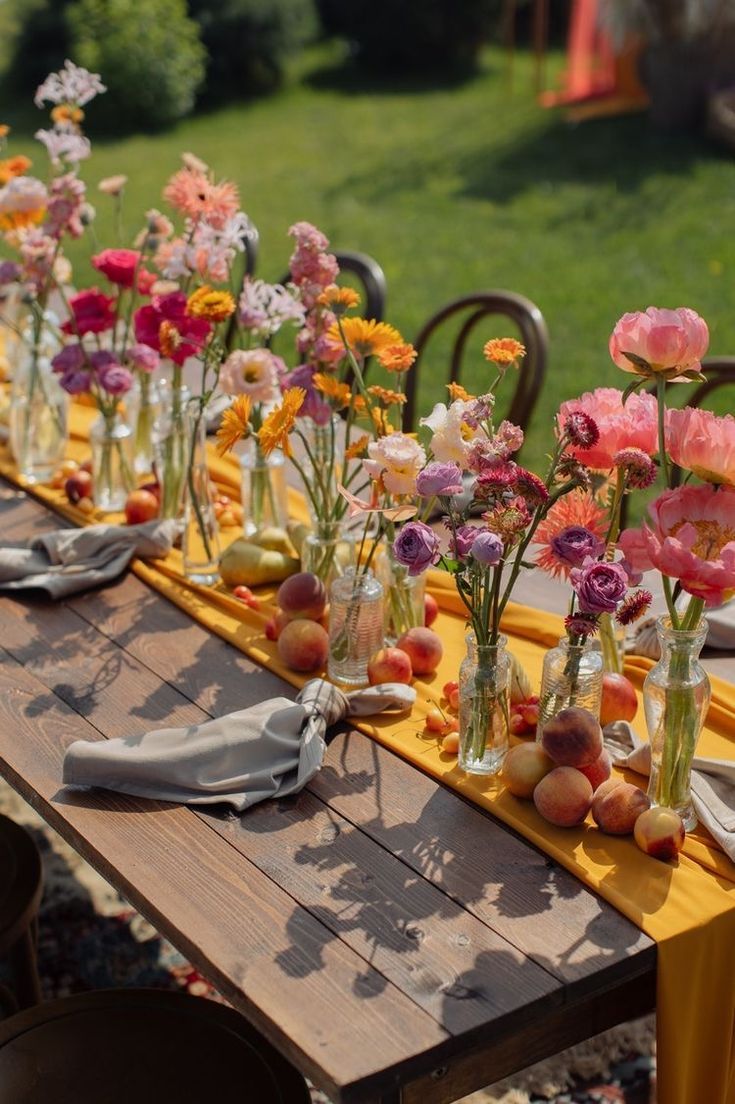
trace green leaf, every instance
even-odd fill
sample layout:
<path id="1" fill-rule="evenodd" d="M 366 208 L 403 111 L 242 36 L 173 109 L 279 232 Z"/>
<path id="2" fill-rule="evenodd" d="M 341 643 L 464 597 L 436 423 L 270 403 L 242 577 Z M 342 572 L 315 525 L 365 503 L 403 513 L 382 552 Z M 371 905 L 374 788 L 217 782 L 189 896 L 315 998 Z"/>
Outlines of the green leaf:
<path id="1" fill-rule="evenodd" d="M 650 376 L 652 371 L 648 361 L 634 353 L 621 350 L 623 356 L 648 376 Z"/>
<path id="2" fill-rule="evenodd" d="M 707 376 L 700 371 L 690 369 L 680 373 L 688 380 L 702 382 L 707 382 Z"/>
<path id="3" fill-rule="evenodd" d="M 643 378 L 637 377 L 628 385 L 623 393 L 622 400 L 624 406 L 628 398 L 642 386 L 645 381 Z"/>

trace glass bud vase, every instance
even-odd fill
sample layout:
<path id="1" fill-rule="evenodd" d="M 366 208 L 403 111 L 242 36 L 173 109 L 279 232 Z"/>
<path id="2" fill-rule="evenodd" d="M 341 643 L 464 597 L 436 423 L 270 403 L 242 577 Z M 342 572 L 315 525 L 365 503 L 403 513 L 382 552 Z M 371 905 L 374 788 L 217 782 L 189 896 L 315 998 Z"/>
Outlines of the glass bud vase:
<path id="1" fill-rule="evenodd" d="M 117 412 L 107 416 L 101 413 L 90 428 L 90 442 L 92 454 L 93 499 L 96 508 L 102 512 L 122 512 L 128 495 L 135 485 L 133 466 L 133 442 L 131 429 Z"/>
<path id="2" fill-rule="evenodd" d="M 192 418 L 192 430 L 189 443 L 190 453 L 185 484 L 184 532 L 182 539 L 182 549 L 184 572 L 188 579 L 200 585 L 211 586 L 218 582 L 220 549 L 218 524 L 214 508 L 214 499 L 206 459 L 206 419 L 202 416 L 198 421 Z"/>
<path id="3" fill-rule="evenodd" d="M 425 573 L 411 576 L 406 566 L 397 562 L 392 552 L 391 545 L 386 545 L 379 550 L 376 567 L 376 573 L 384 587 L 384 636 L 386 644 L 393 645 L 408 629 L 424 625 L 425 617 Z"/>
<path id="4" fill-rule="evenodd" d="M 167 385 L 161 389 L 161 411 L 154 425 L 154 471 L 161 488 L 161 500 L 160 517 L 165 518 L 183 518 L 186 475 L 189 460 L 192 426 L 189 404 L 191 396 L 189 390 L 183 385 Z"/>
<path id="5" fill-rule="evenodd" d="M 331 515 L 335 503 L 340 499 L 337 484 L 342 478 L 341 444 L 344 440 L 344 422 L 338 415 L 334 414 L 326 424 L 319 424 L 309 417 L 299 418 L 299 426 L 308 445 L 308 450 L 303 446 L 296 445 L 297 452 L 305 453 L 299 457 L 304 478 L 313 492 L 304 496 L 315 531 L 322 523 L 319 519 Z M 312 493 L 319 506 L 318 512 L 312 499 Z"/>
<path id="6" fill-rule="evenodd" d="M 334 682 L 350 688 L 360 688 L 368 685 L 367 666 L 370 658 L 383 644 L 383 587 L 379 580 L 369 571 L 350 569 L 332 581 L 330 592 L 328 678 Z"/>
<path id="7" fill-rule="evenodd" d="M 653 804 L 668 807 L 679 813 L 687 830 L 695 828 L 697 821 L 691 801 L 690 778 L 692 761 L 711 698 L 711 689 L 708 676 L 698 659 L 707 634 L 707 622 L 703 618 L 694 630 L 673 630 L 668 616 L 657 619 L 657 631 L 662 656 L 647 675 L 643 687 L 644 708 L 651 750 L 651 767 L 648 795 Z"/>
<path id="8" fill-rule="evenodd" d="M 32 389 L 26 390 L 28 376 L 25 385 L 16 380 L 13 386 L 8 417 L 9 442 L 18 471 L 29 482 L 45 482 L 49 480 L 63 458 L 68 436 L 67 420 L 69 396 L 61 387 L 57 376 L 49 372 L 39 372 Z"/>
<path id="9" fill-rule="evenodd" d="M 356 566 L 356 547 L 353 535 L 342 531 L 342 523 L 337 521 L 318 522 L 315 530 L 306 535 L 301 550 L 301 566 L 303 571 L 315 573 L 329 589 L 333 580 Z"/>
<path id="10" fill-rule="evenodd" d="M 599 719 L 602 690 L 602 678 L 604 669 L 603 654 L 593 641 L 574 642 L 564 635 L 556 647 L 548 651 L 544 656 L 539 704 L 539 716 L 535 739 L 540 740 L 543 728 L 547 722 L 561 710 L 573 706 L 584 708 Z"/>
<path id="11" fill-rule="evenodd" d="M 243 528 L 246 538 L 269 528 L 285 529 L 288 521 L 288 504 L 284 454 L 279 448 L 266 457 L 263 453 L 256 437 L 245 440 L 245 450 L 240 458 L 241 472 L 241 496 L 243 508 Z"/>
<path id="12" fill-rule="evenodd" d="M 509 738 L 509 698 L 510 658 L 506 650 L 507 637 L 499 634 L 497 644 L 478 645 L 473 632 L 466 636 L 467 654 L 460 665 L 459 680 L 459 750 L 458 765 L 468 774 L 493 775 L 499 770 L 508 748 Z"/>
<path id="13" fill-rule="evenodd" d="M 133 432 L 134 472 L 138 475 L 147 475 L 153 472 L 156 455 L 156 448 L 154 428 L 161 415 L 161 398 L 156 380 L 149 373 L 139 372 L 134 386 L 126 397 L 126 410 L 127 420 Z"/>

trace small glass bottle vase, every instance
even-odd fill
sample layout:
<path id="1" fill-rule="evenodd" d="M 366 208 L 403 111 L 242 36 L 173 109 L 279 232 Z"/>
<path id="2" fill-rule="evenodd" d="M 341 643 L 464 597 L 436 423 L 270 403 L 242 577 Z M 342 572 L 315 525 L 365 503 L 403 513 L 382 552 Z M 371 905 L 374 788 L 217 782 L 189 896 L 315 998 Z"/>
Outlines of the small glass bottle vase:
<path id="1" fill-rule="evenodd" d="M 535 739 L 540 740 L 542 731 L 547 722 L 561 710 L 573 706 L 584 708 L 599 719 L 602 690 L 602 679 L 604 668 L 603 654 L 591 639 L 577 644 L 564 635 L 556 647 L 548 651 L 544 656 L 539 704 L 539 716 Z"/>
<path id="2" fill-rule="evenodd" d="M 30 482 L 43 482 L 49 480 L 63 457 L 68 437 L 67 426 L 69 396 L 60 385 L 58 376 L 51 371 L 49 358 L 40 350 L 29 352 L 21 345 L 24 354 L 14 370 L 9 412 L 9 442 L 18 471 Z"/>
<path id="3" fill-rule="evenodd" d="M 161 410 L 153 428 L 155 460 L 154 471 L 161 488 L 161 500 L 160 517 L 165 518 L 183 518 L 186 477 L 191 445 L 192 424 L 189 406 L 191 396 L 188 388 L 182 385 L 161 387 Z"/>
<path id="4" fill-rule="evenodd" d="M 133 439 L 131 429 L 117 412 L 110 415 L 101 414 L 93 423 L 90 429 L 90 441 L 92 456 L 93 501 L 97 509 L 102 512 L 115 512 L 123 510 L 128 495 L 135 485 L 133 466 Z"/>
<path id="5" fill-rule="evenodd" d="M 459 749 L 458 766 L 469 774 L 492 775 L 499 770 L 508 748 L 509 736 L 509 696 L 510 658 L 506 650 L 507 637 L 501 634 L 496 644 L 478 645 L 473 632 L 466 636 L 467 654 L 460 665 L 459 680 Z"/>
<path id="6" fill-rule="evenodd" d="M 657 631 L 662 656 L 647 675 L 643 687 L 644 708 L 651 750 L 651 767 L 648 795 L 653 804 L 670 808 L 679 813 L 687 830 L 694 828 L 697 822 L 691 799 L 690 778 L 692 761 L 711 698 L 711 689 L 708 675 L 699 662 L 699 655 L 707 634 L 707 622 L 703 618 L 695 630 L 674 630 L 667 616 L 657 620 Z"/>
<path id="7" fill-rule="evenodd" d="M 412 576 L 405 565 L 398 563 L 393 555 L 391 545 L 382 547 L 378 552 L 376 573 L 384 587 L 384 636 L 386 644 L 393 645 L 407 631 L 412 628 L 425 625 L 425 573 Z"/>
<path id="8" fill-rule="evenodd" d="M 337 521 L 317 522 L 315 530 L 306 535 L 301 548 L 301 566 L 303 571 L 316 574 L 328 589 L 334 580 L 356 566 L 356 547 L 353 535 L 343 531 L 341 522 Z"/>
<path id="9" fill-rule="evenodd" d="M 133 432 L 134 470 L 137 475 L 147 475 L 153 472 L 156 455 L 156 448 L 154 428 L 161 414 L 161 398 L 156 380 L 148 373 L 140 371 L 134 386 L 126 397 L 127 420 Z"/>
<path id="10" fill-rule="evenodd" d="M 245 450 L 240 458 L 241 472 L 241 496 L 243 508 L 243 528 L 246 538 L 269 528 L 285 529 L 288 521 L 288 505 L 284 455 L 279 448 L 266 457 L 263 453 L 256 438 L 248 438 L 245 443 Z"/>
<path id="11" fill-rule="evenodd" d="M 370 658 L 383 644 L 383 587 L 379 580 L 369 571 L 350 569 L 332 581 L 330 593 L 328 677 L 334 682 L 352 689 L 368 686 L 367 667 Z"/>
<path id="12" fill-rule="evenodd" d="M 214 508 L 214 502 L 206 459 L 206 420 L 202 416 L 197 423 L 192 418 L 192 433 L 189 444 L 190 452 L 185 487 L 184 533 L 182 539 L 182 549 L 184 572 L 189 580 L 203 586 L 212 586 L 218 581 L 220 549 L 218 524 Z"/>

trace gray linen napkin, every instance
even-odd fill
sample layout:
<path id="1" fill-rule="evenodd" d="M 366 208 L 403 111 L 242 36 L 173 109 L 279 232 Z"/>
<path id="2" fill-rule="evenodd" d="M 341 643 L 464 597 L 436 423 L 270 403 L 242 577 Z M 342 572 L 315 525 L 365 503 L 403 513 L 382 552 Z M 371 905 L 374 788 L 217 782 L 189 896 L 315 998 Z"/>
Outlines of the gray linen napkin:
<path id="1" fill-rule="evenodd" d="M 60 599 L 83 590 L 112 581 L 126 568 L 133 557 L 151 558 L 164 556 L 170 551 L 180 524 L 176 519 L 157 520 L 130 526 L 101 524 L 79 529 L 63 529 L 44 534 L 34 539 L 30 545 L 5 546 L 0 548 L 0 590 L 41 589 L 52 599 Z"/>
<path id="2" fill-rule="evenodd" d="M 693 807 L 699 820 L 711 833 L 731 859 L 735 860 L 735 761 L 695 756 L 692 761 L 691 786 Z M 618 721 L 604 727 L 604 740 L 614 762 L 644 775 L 650 774 L 650 745 L 642 740 L 628 722 Z"/>
<path id="3" fill-rule="evenodd" d="M 239 812 L 267 798 L 281 797 L 298 792 L 320 768 L 326 747 L 326 728 L 349 716 L 368 716 L 389 708 L 406 710 L 415 702 L 416 690 L 401 683 L 387 683 L 346 694 L 323 679 L 313 679 L 302 688 L 295 703 L 282 696 L 189 728 L 154 730 L 142 736 L 94 742 L 76 741 L 68 747 L 63 764 L 64 784 L 99 787 L 146 797 L 188 804 L 227 802 Z"/>

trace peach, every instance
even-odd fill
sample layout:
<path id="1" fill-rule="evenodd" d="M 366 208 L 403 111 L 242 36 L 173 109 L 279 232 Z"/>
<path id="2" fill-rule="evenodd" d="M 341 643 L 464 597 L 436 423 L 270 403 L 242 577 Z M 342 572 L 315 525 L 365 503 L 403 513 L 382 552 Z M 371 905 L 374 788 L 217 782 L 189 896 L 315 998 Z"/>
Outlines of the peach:
<path id="1" fill-rule="evenodd" d="M 157 517 L 159 512 L 159 500 L 152 492 L 142 489 L 131 491 L 126 500 L 124 510 L 127 524 L 132 525 L 147 522 Z"/>
<path id="2" fill-rule="evenodd" d="M 395 647 L 385 647 L 378 650 L 369 660 L 367 668 L 368 682 L 372 685 L 393 682 L 410 684 L 413 673 L 410 659 L 407 653 Z"/>
<path id="3" fill-rule="evenodd" d="M 635 785 L 622 781 L 619 784 L 603 792 L 597 791 L 592 802 L 592 817 L 604 833 L 615 835 L 626 835 L 631 833 L 638 818 L 651 805 L 647 795 Z"/>
<path id="4" fill-rule="evenodd" d="M 459 751 L 459 734 L 455 731 L 451 731 L 443 737 L 441 744 L 441 749 L 442 753 L 448 754 L 456 756 Z"/>
<path id="5" fill-rule="evenodd" d="M 325 667 L 328 655 L 329 638 L 325 629 L 316 622 L 308 619 L 296 619 L 286 624 L 278 638 L 277 645 L 278 653 L 283 662 L 292 670 L 303 672 L 314 672 Z"/>
<path id="6" fill-rule="evenodd" d="M 593 788 L 593 791 L 597 791 L 600 785 L 610 778 L 612 769 L 612 761 L 609 752 L 603 748 L 603 750 L 598 758 L 592 763 L 578 768 L 589 780 Z"/>
<path id="7" fill-rule="evenodd" d="M 657 805 L 641 813 L 635 823 L 634 830 L 635 842 L 643 852 L 662 861 L 671 861 L 681 850 L 685 841 L 685 829 L 681 817 L 674 810 Z"/>
<path id="8" fill-rule="evenodd" d="M 425 627 L 430 627 L 436 619 L 438 615 L 439 609 L 438 603 L 434 596 L 427 593 L 424 597 L 425 609 L 424 618 L 424 623 Z"/>
<path id="9" fill-rule="evenodd" d="M 560 766 L 553 769 L 540 780 L 533 791 L 533 799 L 538 812 L 548 821 L 556 826 L 569 827 L 579 824 L 585 819 L 590 807 L 593 793 L 591 783 L 581 772 L 571 766 Z"/>
<path id="10" fill-rule="evenodd" d="M 606 795 L 623 782 L 623 779 L 616 775 L 610 775 L 612 776 L 600 784 L 594 794 L 594 799 L 601 799 L 603 795 Z"/>
<path id="11" fill-rule="evenodd" d="M 501 776 L 508 790 L 517 797 L 530 799 L 533 795 L 536 786 L 554 767 L 554 763 L 539 744 L 532 742 L 517 745 L 508 751 L 502 764 Z"/>
<path id="12" fill-rule="evenodd" d="M 417 675 L 425 675 L 433 673 L 442 659 L 443 653 L 443 646 L 440 638 L 436 632 L 430 628 L 418 626 L 409 629 L 398 639 L 396 646 L 407 653 L 411 661 L 413 672 Z"/>
<path id="13" fill-rule="evenodd" d="M 290 619 L 307 619 L 318 621 L 322 617 L 327 601 L 327 592 L 324 584 L 318 576 L 310 572 L 297 572 L 282 582 L 277 593 L 277 604 Z"/>
<path id="14" fill-rule="evenodd" d="M 599 723 L 592 713 L 580 707 L 572 706 L 562 710 L 549 720 L 542 730 L 541 743 L 548 755 L 560 766 L 580 767 L 592 764 L 600 755 L 603 749 L 602 731 Z"/>
<path id="15" fill-rule="evenodd" d="M 616 672 L 604 672 L 602 679 L 602 691 L 600 711 L 600 723 L 602 727 L 616 720 L 632 721 L 637 713 L 638 701 L 635 688 L 631 681 L 624 675 Z"/>
<path id="16" fill-rule="evenodd" d="M 79 469 L 68 476 L 64 484 L 64 489 L 68 499 L 72 503 L 78 503 L 80 499 L 92 496 L 93 479 L 90 473 Z"/>

